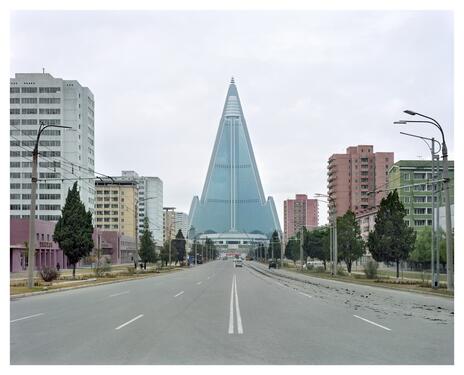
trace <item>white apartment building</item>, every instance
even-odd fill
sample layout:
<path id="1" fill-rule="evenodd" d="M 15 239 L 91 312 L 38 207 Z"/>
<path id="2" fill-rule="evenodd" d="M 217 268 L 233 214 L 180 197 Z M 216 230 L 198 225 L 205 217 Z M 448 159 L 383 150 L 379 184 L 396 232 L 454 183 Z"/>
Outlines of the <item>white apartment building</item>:
<path id="1" fill-rule="evenodd" d="M 140 176 L 134 171 L 122 171 L 120 177 L 115 177 L 115 179 L 128 180 L 136 181 L 138 186 L 138 233 L 141 235 L 143 228 L 145 217 L 148 217 L 149 223 L 149 227 L 153 234 L 153 238 L 160 247 L 163 243 L 163 183 L 161 179 L 157 177 Z"/>
<path id="2" fill-rule="evenodd" d="M 65 202 L 68 190 L 77 180 L 81 199 L 87 209 L 94 213 L 95 188 L 93 179 L 95 159 L 94 154 L 94 97 L 91 91 L 75 80 L 65 80 L 53 77 L 50 73 L 16 73 L 14 78 L 10 78 L 10 218 L 29 218 L 31 191 L 32 153 L 40 123 L 72 127 L 71 129 L 47 128 L 41 135 L 39 144 L 38 173 L 37 208 L 36 215 L 37 219 L 55 221 L 61 216 L 61 209 Z"/>
<path id="3" fill-rule="evenodd" d="M 184 237 L 186 237 L 188 233 L 189 225 L 188 227 L 189 221 L 189 215 L 183 212 L 175 212 L 175 232 L 177 235 L 178 229 L 182 230 Z"/>

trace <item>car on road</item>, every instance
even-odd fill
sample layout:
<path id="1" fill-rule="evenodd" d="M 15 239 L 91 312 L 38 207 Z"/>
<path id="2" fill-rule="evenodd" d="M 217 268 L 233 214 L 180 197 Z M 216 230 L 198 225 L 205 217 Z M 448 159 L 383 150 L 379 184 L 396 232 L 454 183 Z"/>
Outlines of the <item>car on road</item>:
<path id="1" fill-rule="evenodd" d="M 242 267 L 243 263 L 244 262 L 240 259 L 236 259 L 235 262 L 235 267 Z"/>
<path id="2" fill-rule="evenodd" d="M 277 263 L 276 261 L 271 259 L 269 262 L 269 269 L 273 268 L 277 268 Z"/>

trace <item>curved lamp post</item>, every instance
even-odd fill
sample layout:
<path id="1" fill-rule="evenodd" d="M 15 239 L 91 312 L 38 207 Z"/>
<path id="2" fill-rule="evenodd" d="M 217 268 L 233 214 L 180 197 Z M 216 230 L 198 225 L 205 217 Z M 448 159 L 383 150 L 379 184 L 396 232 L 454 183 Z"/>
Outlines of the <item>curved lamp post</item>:
<path id="1" fill-rule="evenodd" d="M 33 274 L 35 266 L 35 244 L 36 240 L 35 229 L 35 219 L 36 201 L 37 183 L 38 179 L 37 176 L 38 154 L 39 154 L 38 149 L 40 137 L 43 131 L 48 128 L 51 127 L 67 129 L 72 129 L 68 126 L 53 125 L 49 124 L 45 125 L 45 123 L 41 120 L 32 156 L 32 163 L 31 186 L 31 200 L 29 220 L 28 266 L 28 288 L 33 288 L 34 284 L 33 278 Z"/>
<path id="2" fill-rule="evenodd" d="M 405 120 L 397 121 L 396 124 L 419 123 L 424 123 L 431 124 L 440 130 L 442 138 L 442 150 L 443 176 L 443 189 L 445 193 L 445 210 L 446 232 L 446 243 L 447 265 L 447 286 L 448 290 L 454 290 L 454 272 L 453 251 L 453 247 L 451 235 L 451 214 L 450 205 L 449 182 L 448 159 L 448 154 L 447 147 L 443 130 L 440 124 L 436 120 L 429 116 L 427 116 L 411 110 L 405 110 L 404 113 L 413 116 L 419 116 L 428 120 Z"/>

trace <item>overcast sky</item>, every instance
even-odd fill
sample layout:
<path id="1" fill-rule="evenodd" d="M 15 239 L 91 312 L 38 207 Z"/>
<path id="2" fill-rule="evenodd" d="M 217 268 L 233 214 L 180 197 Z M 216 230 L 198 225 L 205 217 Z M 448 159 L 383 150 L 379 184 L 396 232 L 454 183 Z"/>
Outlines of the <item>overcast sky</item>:
<path id="1" fill-rule="evenodd" d="M 43 68 L 55 77 L 77 80 L 95 94 L 96 172 L 119 176 L 121 170 L 136 170 L 140 175 L 159 176 L 164 181 L 164 204 L 188 212 L 193 195 L 201 194 L 230 78 L 235 77 L 265 194 L 273 196 L 282 224 L 283 200 L 297 193 L 327 193 L 326 164 L 331 153 L 344 153 L 347 146 L 361 144 L 374 144 L 374 151 L 394 151 L 396 160 L 430 158 L 429 149 L 419 140 L 403 136 L 391 122 L 408 117 L 401 112 L 410 109 L 435 117 L 445 129 L 451 160 L 454 156 L 453 123 L 453 17 L 451 12 L 435 11 L 344 11 L 254 12 L 220 11 L 170 12 L 156 11 L 30 12 L 11 13 L 11 77 L 17 72 L 41 72 Z M 407 125 L 400 130 L 431 137 L 440 135 L 432 126 Z M 326 220 L 325 206 L 320 206 L 321 223 Z"/>

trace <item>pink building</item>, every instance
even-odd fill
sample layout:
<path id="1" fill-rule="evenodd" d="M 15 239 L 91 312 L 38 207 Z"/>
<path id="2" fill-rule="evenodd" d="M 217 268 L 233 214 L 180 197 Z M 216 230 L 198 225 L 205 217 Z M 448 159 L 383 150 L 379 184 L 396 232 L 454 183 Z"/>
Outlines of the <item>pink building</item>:
<path id="1" fill-rule="evenodd" d="M 45 267 L 55 267 L 59 262 L 61 269 L 70 268 L 70 264 L 57 243 L 52 240 L 56 222 L 48 221 L 36 220 L 36 244 L 35 269 L 40 270 Z M 102 231 L 94 230 L 93 237 L 95 247 L 92 254 L 96 254 L 96 247 L 100 248 L 102 258 L 107 258 L 112 264 L 131 263 L 135 254 L 135 238 L 123 235 L 116 231 Z M 22 272 L 27 270 L 27 247 L 26 245 L 29 240 L 29 219 L 10 219 L 10 272 Z M 85 260 L 82 260 L 77 266 L 85 265 Z"/>
<path id="2" fill-rule="evenodd" d="M 295 199 L 288 199 L 284 201 L 284 239 L 285 243 L 298 231 L 303 227 L 307 228 L 309 231 L 315 228 L 319 225 L 318 206 L 318 201 L 315 199 L 308 199 L 307 194 L 296 194 Z"/>
<path id="3" fill-rule="evenodd" d="M 36 233 L 35 244 L 35 269 L 40 270 L 44 267 L 56 267 L 58 262 L 61 268 L 68 268 L 69 265 L 66 257 L 56 243 L 52 239 L 55 226 L 55 222 L 50 221 L 36 220 L 35 225 Z M 10 219 L 10 272 L 21 272 L 27 270 L 27 246 L 29 239 L 29 219 Z"/>
<path id="4" fill-rule="evenodd" d="M 388 170 L 394 162 L 394 152 L 380 152 L 374 153 L 372 145 L 359 145 L 357 146 L 348 147 L 345 154 L 334 154 L 329 158 L 328 165 L 328 192 L 331 202 L 329 209 L 334 211 L 337 216 L 343 216 L 349 208 L 357 215 L 372 210 L 379 206 L 381 199 L 385 196 L 385 192 L 376 193 L 377 190 L 386 188 Z"/>

